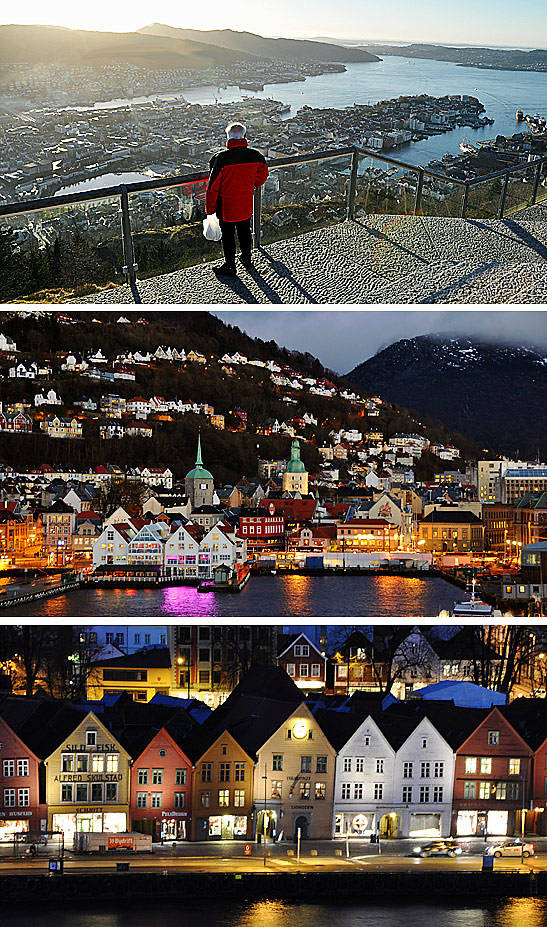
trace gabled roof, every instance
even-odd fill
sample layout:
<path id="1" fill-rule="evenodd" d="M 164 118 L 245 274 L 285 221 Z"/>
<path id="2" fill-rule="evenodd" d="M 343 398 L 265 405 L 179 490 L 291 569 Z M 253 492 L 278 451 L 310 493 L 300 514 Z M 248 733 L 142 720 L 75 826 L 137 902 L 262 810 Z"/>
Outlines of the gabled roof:
<path id="1" fill-rule="evenodd" d="M 144 649 L 135 653 L 107 660 L 94 662 L 94 667 L 120 667 L 143 668 L 170 668 L 171 662 L 169 648 L 165 647 Z"/>
<path id="2" fill-rule="evenodd" d="M 294 634 L 278 634 L 278 661 L 290 649 L 296 644 L 301 641 L 310 646 L 321 659 L 324 659 L 321 653 L 309 638 L 303 633 L 298 633 Z"/>

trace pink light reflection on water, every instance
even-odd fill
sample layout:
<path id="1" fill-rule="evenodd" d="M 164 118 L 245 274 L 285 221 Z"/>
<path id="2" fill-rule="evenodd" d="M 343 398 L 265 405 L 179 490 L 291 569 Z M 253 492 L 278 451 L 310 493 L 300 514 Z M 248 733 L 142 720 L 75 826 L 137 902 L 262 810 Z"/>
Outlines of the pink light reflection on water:
<path id="1" fill-rule="evenodd" d="M 198 594 L 197 587 L 189 586 L 166 586 L 162 591 L 163 604 L 161 608 L 161 614 L 188 617 L 200 617 L 204 616 L 219 617 L 218 601 L 216 594 L 211 592 Z"/>

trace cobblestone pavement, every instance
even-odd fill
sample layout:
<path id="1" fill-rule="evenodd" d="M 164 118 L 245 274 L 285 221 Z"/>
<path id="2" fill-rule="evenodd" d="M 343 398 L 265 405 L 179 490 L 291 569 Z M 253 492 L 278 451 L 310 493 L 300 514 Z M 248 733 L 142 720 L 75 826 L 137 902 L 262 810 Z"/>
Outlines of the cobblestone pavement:
<path id="1" fill-rule="evenodd" d="M 544 303 L 547 298 L 547 206 L 537 206 L 518 212 L 513 219 L 495 220 L 444 218 L 416 216 L 365 216 L 258 248 L 253 254 L 254 269 L 249 272 L 239 265 L 239 277 L 222 282 L 217 279 L 210 264 L 203 264 L 138 282 L 134 294 L 126 284 L 82 299 L 82 303 L 211 304 L 445 303 L 484 304 L 514 303 Z"/>

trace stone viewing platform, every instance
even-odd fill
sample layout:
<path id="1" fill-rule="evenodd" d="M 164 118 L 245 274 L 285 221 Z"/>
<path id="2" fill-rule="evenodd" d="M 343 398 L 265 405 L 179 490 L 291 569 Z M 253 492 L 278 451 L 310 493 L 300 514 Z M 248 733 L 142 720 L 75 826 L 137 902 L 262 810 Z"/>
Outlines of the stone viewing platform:
<path id="1" fill-rule="evenodd" d="M 138 281 L 133 291 L 126 284 L 80 299 L 82 303 L 248 304 L 409 303 L 455 304 L 544 303 L 547 297 L 547 205 L 535 205 L 502 220 L 465 219 L 406 215 L 395 216 L 379 215 L 364 216 L 261 247 L 253 252 L 254 268 L 250 273 L 239 264 L 239 277 L 225 282 L 218 281 L 209 264 L 200 264 L 176 272 Z"/>

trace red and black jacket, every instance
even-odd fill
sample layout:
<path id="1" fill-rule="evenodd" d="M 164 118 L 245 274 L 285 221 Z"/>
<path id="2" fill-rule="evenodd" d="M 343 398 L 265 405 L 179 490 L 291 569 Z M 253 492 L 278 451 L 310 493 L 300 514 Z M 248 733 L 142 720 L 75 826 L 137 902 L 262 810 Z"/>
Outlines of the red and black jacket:
<path id="1" fill-rule="evenodd" d="M 225 222 L 240 222 L 250 218 L 253 210 L 253 196 L 255 188 L 262 186 L 265 182 L 269 172 L 263 154 L 252 148 L 247 148 L 247 139 L 228 139 L 227 148 L 212 158 L 210 164 L 210 174 L 206 196 L 206 211 L 208 215 L 216 212 Z"/>

